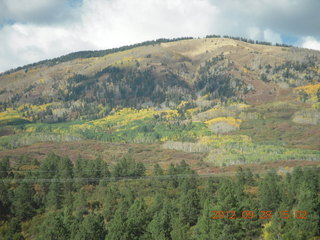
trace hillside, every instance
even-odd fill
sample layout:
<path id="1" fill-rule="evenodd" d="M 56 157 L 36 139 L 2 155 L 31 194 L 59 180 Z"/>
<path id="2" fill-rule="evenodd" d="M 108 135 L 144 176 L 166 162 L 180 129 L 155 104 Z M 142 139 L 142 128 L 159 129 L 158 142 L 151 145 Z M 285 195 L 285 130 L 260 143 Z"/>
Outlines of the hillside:
<path id="1" fill-rule="evenodd" d="M 186 39 L 171 41 L 157 41 L 100 53 L 90 52 L 69 55 L 50 61 L 45 61 L 5 73 L 0 76 L 0 126 L 0 142 L 1 156 L 16 156 L 23 152 L 19 149 L 33 148 L 33 144 L 40 142 L 48 144 L 66 142 L 93 140 L 99 145 L 112 143 L 131 144 L 156 144 L 160 149 L 202 155 L 200 162 L 197 157 L 190 160 L 199 171 L 218 166 L 272 162 L 280 160 L 294 160 L 306 165 L 308 161 L 315 163 L 320 159 L 320 111 L 320 52 L 290 47 L 255 44 L 228 38 L 213 37 L 201 39 Z M 32 157 L 42 158 L 40 153 L 31 153 Z M 80 155 L 84 151 L 79 148 Z M 170 158 L 166 164 L 174 159 Z"/>
<path id="2" fill-rule="evenodd" d="M 265 239 L 311 240 L 319 238 L 320 212 L 320 52 L 286 46 L 274 46 L 245 39 L 223 38 L 213 36 L 202 39 L 185 38 L 169 40 L 163 39 L 110 50 L 78 52 L 11 70 L 0 75 L 0 239 L 54 240 L 105 239 L 191 240 L 200 239 Z"/>

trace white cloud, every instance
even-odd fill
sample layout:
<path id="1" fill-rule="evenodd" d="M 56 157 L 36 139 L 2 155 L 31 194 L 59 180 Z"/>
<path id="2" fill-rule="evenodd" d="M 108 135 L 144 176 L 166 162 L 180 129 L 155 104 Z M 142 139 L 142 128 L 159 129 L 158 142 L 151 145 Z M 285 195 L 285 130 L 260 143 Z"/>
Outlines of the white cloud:
<path id="1" fill-rule="evenodd" d="M 0 71 L 23 65 L 45 59 L 59 56 L 79 49 L 90 49 L 95 47 L 92 44 L 85 42 L 75 34 L 72 30 L 59 27 L 39 26 L 28 24 L 15 24 L 13 25 L 4 27 L 0 31 L 0 40 L 1 44 L 0 49 Z"/>
<path id="2" fill-rule="evenodd" d="M 147 40 L 164 37 L 195 36 L 202 36 L 208 33 L 214 24 L 216 12 L 216 8 L 210 4 L 207 0 L 190 0 L 186 1 L 178 0 L 151 0 L 145 1 L 137 0 L 93 1 L 85 0 L 83 4 L 84 12 L 82 18 L 82 22 L 83 38 L 101 48 L 116 46 Z"/>
<path id="3" fill-rule="evenodd" d="M 53 20 L 57 21 L 59 17 L 63 16 L 67 12 L 68 8 L 68 0 L 0 0 L 0 6 L 5 9 L 5 13 L 0 13 L 0 19 L 10 19 L 15 21 L 30 22 L 36 22 L 40 23 L 49 22 Z"/>
<path id="4" fill-rule="evenodd" d="M 210 4 L 208 0 L 190 0 L 186 1 L 178 0 L 148 0 L 144 1 L 138 0 L 115 0 L 111 1 L 99 0 L 84 0 L 80 12 L 81 16 L 80 21 L 66 24 L 64 26 L 58 25 L 39 25 L 32 23 L 17 23 L 0 29 L 0 71 L 37 61 L 44 59 L 55 57 L 75 51 L 92 49 L 104 49 L 165 37 L 170 38 L 184 36 L 203 36 L 210 33 L 215 20 L 217 9 Z M 18 7 L 15 11 L 22 11 Z"/>
<path id="5" fill-rule="evenodd" d="M 248 27 L 246 33 L 247 31 L 246 36 L 247 34 L 248 38 L 255 40 L 259 40 L 262 39 L 262 34 L 259 28 L 255 27 Z"/>
<path id="6" fill-rule="evenodd" d="M 45 59 L 55 57 L 75 51 L 84 50 L 106 49 L 158 38 L 170 38 L 184 36 L 191 36 L 196 37 L 208 34 L 215 34 L 246 37 L 256 40 L 261 40 L 281 43 L 281 36 L 293 36 L 293 39 L 300 39 L 306 36 L 312 36 L 316 39 L 320 39 L 320 16 L 318 12 L 320 1 L 316 0 L 263 0 L 259 1 L 253 0 L 118 0 L 0 0 L 0 71 Z M 304 39 L 304 46 L 318 47 L 317 42 L 313 39 Z M 10 25 L 5 23 L 7 19 L 12 20 Z M 79 4 L 72 4 L 75 1 Z"/>
<path id="7" fill-rule="evenodd" d="M 273 44 L 278 43 L 282 43 L 282 40 L 280 34 L 276 33 L 269 29 L 265 29 L 267 30 L 264 30 L 263 34 L 264 38 L 265 41 L 273 43 Z"/>
<path id="8" fill-rule="evenodd" d="M 318 41 L 314 38 L 309 36 L 309 37 L 304 38 L 303 40 L 302 47 L 305 48 L 317 50 L 320 50 L 320 41 Z"/>

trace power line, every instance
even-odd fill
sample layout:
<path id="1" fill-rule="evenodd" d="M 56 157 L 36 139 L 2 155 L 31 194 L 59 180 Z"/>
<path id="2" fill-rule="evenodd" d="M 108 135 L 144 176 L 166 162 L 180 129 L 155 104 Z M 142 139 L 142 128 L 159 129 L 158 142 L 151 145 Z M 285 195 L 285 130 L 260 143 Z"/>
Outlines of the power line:
<path id="1" fill-rule="evenodd" d="M 1 181 L 6 182 L 14 183 L 23 182 L 32 182 L 30 183 L 37 182 L 48 183 L 57 182 L 61 183 L 68 182 L 115 182 L 123 180 L 148 180 L 157 179 L 161 180 L 162 179 L 183 178 L 203 178 L 216 176 L 216 174 L 181 174 L 179 175 L 174 175 L 152 176 L 140 176 L 116 177 L 112 177 L 90 178 L 55 178 L 49 179 L 51 178 L 43 179 L 32 178 L 16 179 L 0 179 Z M 227 175 L 229 174 L 225 174 L 223 175 Z"/>

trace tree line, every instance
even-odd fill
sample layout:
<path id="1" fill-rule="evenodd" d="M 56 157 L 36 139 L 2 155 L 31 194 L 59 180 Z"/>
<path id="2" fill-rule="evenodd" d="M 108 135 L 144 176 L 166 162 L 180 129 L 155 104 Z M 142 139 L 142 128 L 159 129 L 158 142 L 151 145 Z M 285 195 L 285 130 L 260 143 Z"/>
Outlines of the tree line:
<path id="1" fill-rule="evenodd" d="M 257 239 L 261 237 L 265 239 L 276 239 L 305 240 L 320 235 L 319 221 L 320 201 L 319 195 L 320 185 L 319 167 L 309 168 L 296 168 L 291 172 L 280 175 L 272 169 L 263 175 L 253 174 L 250 169 L 238 168 L 237 174 L 233 177 L 213 176 L 204 178 L 196 174 L 185 161 L 175 164 L 170 164 L 165 168 L 157 164 L 147 171 L 145 165 L 126 157 L 120 159 L 111 167 L 101 159 L 87 160 L 80 157 L 73 163 L 69 158 L 50 153 L 42 162 L 21 158 L 14 163 L 5 158 L 0 161 L 0 239 L 113 239 L 170 239 L 174 240 L 185 239 Z M 264 211 L 272 211 L 272 218 L 262 218 L 244 219 L 240 214 L 249 211 L 257 213 Z M 293 216 L 287 219 L 280 216 L 279 211 L 307 211 L 307 219 L 297 218 Z M 234 211 L 237 218 L 214 218 L 213 211 Z M 131 179 L 143 176 L 147 173 L 155 178 Z M 115 178 L 113 182 L 102 181 L 111 177 Z"/>

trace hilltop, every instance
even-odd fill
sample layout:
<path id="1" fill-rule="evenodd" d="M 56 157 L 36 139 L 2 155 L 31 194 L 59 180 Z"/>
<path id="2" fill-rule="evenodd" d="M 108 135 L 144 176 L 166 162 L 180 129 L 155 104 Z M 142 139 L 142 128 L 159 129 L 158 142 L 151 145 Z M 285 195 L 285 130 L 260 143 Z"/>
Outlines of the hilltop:
<path id="1" fill-rule="evenodd" d="M 129 155 L 148 164 L 160 163 L 163 167 L 170 163 L 184 158 L 199 172 L 214 171 L 215 167 L 224 167 L 242 164 L 267 164 L 274 163 L 278 166 L 317 165 L 320 158 L 320 103 L 320 52 L 311 50 L 285 46 L 272 46 L 268 44 L 254 44 L 249 41 L 241 41 L 229 38 L 210 37 L 201 39 L 182 38 L 171 41 L 161 40 L 106 51 L 73 53 L 57 59 L 43 61 L 0 74 L 0 156 L 15 159 L 24 154 L 40 159 L 50 150 L 60 152 L 62 148 L 73 159 L 80 155 L 92 158 L 99 154 L 105 157 L 107 162 L 114 162 L 113 156 Z M 89 142 L 90 149 L 84 149 L 83 144 Z M 112 148 L 112 154 L 107 150 Z"/>

